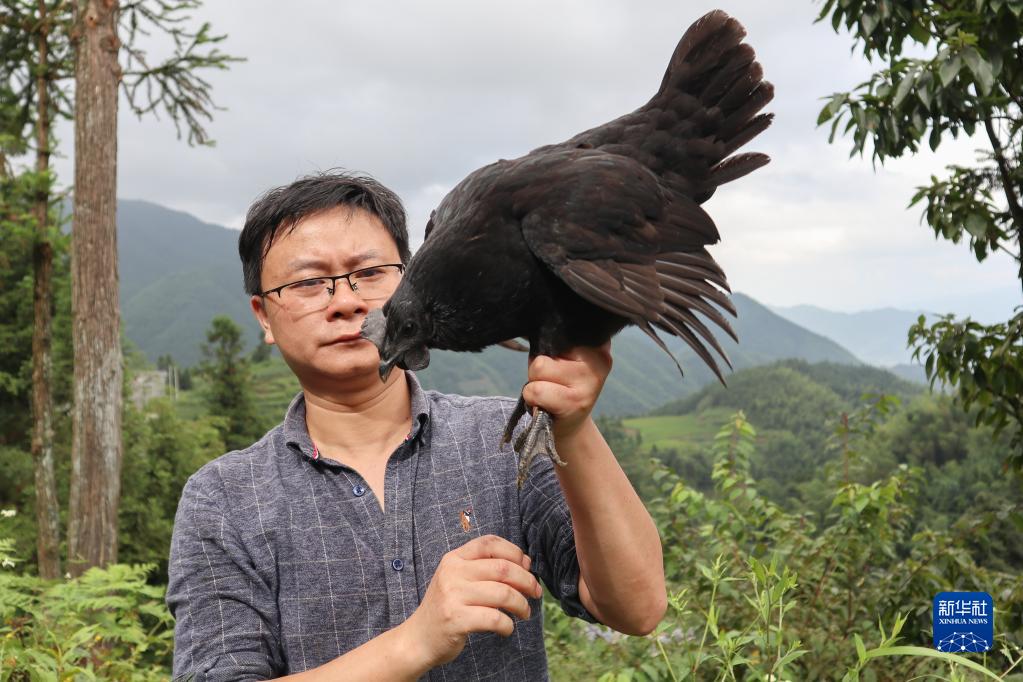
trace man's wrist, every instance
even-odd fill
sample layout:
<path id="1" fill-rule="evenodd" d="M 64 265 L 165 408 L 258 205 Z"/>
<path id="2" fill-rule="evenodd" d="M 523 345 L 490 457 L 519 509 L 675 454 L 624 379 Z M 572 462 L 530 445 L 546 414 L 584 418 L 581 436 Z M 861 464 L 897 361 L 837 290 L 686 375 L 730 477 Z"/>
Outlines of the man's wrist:
<path id="1" fill-rule="evenodd" d="M 384 632 L 358 647 L 321 666 L 283 678 L 313 682 L 319 680 L 394 680 L 398 682 L 415 682 L 434 666 L 428 660 L 422 639 L 409 624 L 408 620 L 402 624 Z"/>
<path id="2" fill-rule="evenodd" d="M 399 658 L 402 670 L 417 678 L 421 676 L 434 667 L 436 663 L 428 648 L 424 638 L 418 631 L 411 617 L 387 633 L 390 637 L 394 652 Z"/>
<path id="3" fill-rule="evenodd" d="M 592 443 L 594 436 L 601 438 L 599 430 L 591 417 L 588 416 L 578 424 L 573 424 L 562 429 L 557 428 L 557 419 L 555 418 L 554 430 L 555 445 L 559 452 L 570 455 L 576 452 L 585 453 L 588 449 L 587 442 Z"/>

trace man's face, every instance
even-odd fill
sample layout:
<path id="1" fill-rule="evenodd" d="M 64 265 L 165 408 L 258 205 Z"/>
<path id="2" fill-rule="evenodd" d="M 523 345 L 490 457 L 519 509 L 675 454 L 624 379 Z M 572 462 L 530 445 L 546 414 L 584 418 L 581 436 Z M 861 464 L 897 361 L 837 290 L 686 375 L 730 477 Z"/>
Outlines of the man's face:
<path id="1" fill-rule="evenodd" d="M 358 335 L 367 311 L 384 305 L 387 297 L 369 301 L 363 299 L 343 280 L 338 280 L 332 297 L 324 309 L 311 312 L 297 312 L 288 308 L 276 293 L 251 297 L 251 306 L 264 331 L 266 341 L 277 345 L 283 357 L 304 386 L 313 386 L 320 382 L 377 376 L 379 355 L 375 346 Z M 303 219 L 286 235 L 276 237 L 265 257 L 261 273 L 261 287 L 263 291 L 302 279 L 346 273 L 369 266 L 401 262 L 396 244 L 378 217 L 364 210 L 339 207 L 314 214 Z"/>

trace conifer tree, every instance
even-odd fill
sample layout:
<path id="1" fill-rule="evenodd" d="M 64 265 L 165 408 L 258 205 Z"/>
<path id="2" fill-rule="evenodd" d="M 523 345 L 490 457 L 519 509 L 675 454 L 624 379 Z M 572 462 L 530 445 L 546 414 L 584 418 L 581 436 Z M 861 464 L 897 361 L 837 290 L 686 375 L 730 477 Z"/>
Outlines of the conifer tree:
<path id="1" fill-rule="evenodd" d="M 220 315 L 212 319 L 202 349 L 203 360 L 199 367 L 207 383 L 203 396 L 210 414 L 223 418 L 222 437 L 226 447 L 231 450 L 247 447 L 262 434 L 256 415 L 252 399 L 252 383 L 249 359 L 245 357 L 242 329 L 228 316 Z"/>

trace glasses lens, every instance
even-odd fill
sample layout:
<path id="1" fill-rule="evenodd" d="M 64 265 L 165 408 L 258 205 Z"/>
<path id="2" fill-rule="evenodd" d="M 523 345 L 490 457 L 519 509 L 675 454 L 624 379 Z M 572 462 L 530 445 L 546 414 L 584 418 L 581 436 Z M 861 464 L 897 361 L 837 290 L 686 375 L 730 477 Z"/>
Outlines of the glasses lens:
<path id="1" fill-rule="evenodd" d="M 332 280 L 325 278 L 320 278 L 300 281 L 280 289 L 280 299 L 283 306 L 292 311 L 299 312 L 321 309 L 327 305 L 331 297 L 330 289 Z"/>
<path id="2" fill-rule="evenodd" d="M 299 313 L 321 310 L 328 305 L 333 295 L 332 282 L 336 282 L 335 286 L 347 286 L 343 279 L 313 278 L 288 285 L 280 290 L 280 302 L 288 310 Z M 348 277 L 356 294 L 365 300 L 374 300 L 390 296 L 400 278 L 401 266 L 389 264 L 366 268 L 350 273 Z"/>
<path id="3" fill-rule="evenodd" d="M 389 296 L 393 290 L 400 274 L 398 265 L 380 265 L 353 272 L 349 277 L 357 293 L 365 300 L 372 300 Z"/>

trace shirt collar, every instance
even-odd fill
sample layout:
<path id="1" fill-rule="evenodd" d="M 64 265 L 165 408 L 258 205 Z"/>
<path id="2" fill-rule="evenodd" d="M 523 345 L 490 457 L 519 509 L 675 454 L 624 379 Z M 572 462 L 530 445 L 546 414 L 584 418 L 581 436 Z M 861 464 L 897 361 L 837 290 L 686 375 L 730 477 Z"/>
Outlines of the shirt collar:
<path id="1" fill-rule="evenodd" d="M 306 420 L 306 406 L 304 392 L 300 391 L 290 403 L 283 422 L 283 434 L 287 445 L 291 448 L 297 450 L 307 459 L 312 461 L 318 459 L 318 454 L 309 435 Z M 405 371 L 410 393 L 411 412 L 413 416 L 409 440 L 416 439 L 430 420 L 430 406 L 426 395 L 414 373 L 410 371 Z"/>

